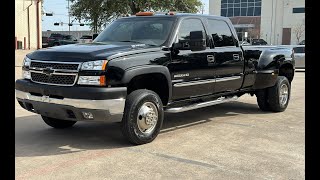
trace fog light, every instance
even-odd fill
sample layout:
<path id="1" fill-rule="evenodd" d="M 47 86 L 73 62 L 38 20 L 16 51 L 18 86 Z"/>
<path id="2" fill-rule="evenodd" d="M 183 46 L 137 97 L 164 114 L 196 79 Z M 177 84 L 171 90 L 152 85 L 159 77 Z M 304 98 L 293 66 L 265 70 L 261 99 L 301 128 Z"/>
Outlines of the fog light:
<path id="1" fill-rule="evenodd" d="M 27 71 L 23 70 L 22 75 L 24 79 L 31 79 L 31 76 L 30 71 Z"/>
<path id="2" fill-rule="evenodd" d="M 90 112 L 82 112 L 82 115 L 83 113 L 84 118 L 89 119 L 93 119 L 93 114 Z"/>
<path id="3" fill-rule="evenodd" d="M 78 80 L 78 84 L 83 85 L 93 85 L 104 86 L 106 84 L 105 81 L 105 76 L 80 76 Z"/>

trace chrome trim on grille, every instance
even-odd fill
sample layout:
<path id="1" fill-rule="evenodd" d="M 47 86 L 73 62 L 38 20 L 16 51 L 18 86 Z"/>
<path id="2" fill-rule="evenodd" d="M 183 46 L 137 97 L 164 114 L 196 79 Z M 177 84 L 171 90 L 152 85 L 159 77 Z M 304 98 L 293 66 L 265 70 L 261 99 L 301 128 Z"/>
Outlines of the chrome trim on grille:
<path id="1" fill-rule="evenodd" d="M 32 75 L 31 77 L 31 81 L 35 83 L 49 85 L 64 86 L 74 86 L 78 80 L 78 74 L 67 74 L 68 75 L 73 75 L 73 76 L 75 75 L 75 80 L 73 84 L 61 84 L 47 83 L 35 81 L 32 79 Z M 37 72 L 33 72 L 36 73 L 43 74 L 45 73 Z M 62 74 L 55 74 L 58 75 L 64 75 Z M 53 72 L 52 74 L 54 74 Z"/>
<path id="2" fill-rule="evenodd" d="M 57 63 L 55 64 L 71 64 L 76 65 L 74 64 L 78 65 L 78 66 L 77 70 L 73 70 L 61 69 L 54 69 L 56 70 L 71 71 L 79 72 L 79 71 L 81 67 L 82 62 L 67 62 L 51 61 L 47 61 L 35 60 L 31 60 L 30 62 L 30 66 L 32 62 L 46 63 L 51 64 L 49 63 L 53 64 Z M 42 70 L 45 68 L 32 68 L 37 70 L 40 69 L 38 70 Z"/>
<path id="3" fill-rule="evenodd" d="M 75 79 L 73 83 L 71 84 L 62 84 L 48 83 L 36 81 L 33 80 L 31 75 L 31 81 L 35 83 L 43 84 L 48 85 L 65 86 L 74 86 L 78 80 L 78 73 L 81 67 L 82 62 L 67 62 L 49 61 L 31 60 L 30 66 L 29 68 L 31 73 L 45 74 L 46 73 L 42 72 L 45 68 L 41 68 L 33 67 L 31 66 L 32 62 L 36 62 L 50 64 L 65 64 L 78 65 L 77 70 L 59 69 L 51 69 L 55 71 L 54 72 L 50 74 L 55 75 L 62 75 L 71 76 L 75 76 Z"/>
<path id="4" fill-rule="evenodd" d="M 55 75 L 73 75 L 77 76 L 79 74 L 77 73 L 66 73 L 54 72 L 50 74 Z M 46 74 L 40 71 L 30 70 L 30 72 L 31 72 L 42 74 Z"/>

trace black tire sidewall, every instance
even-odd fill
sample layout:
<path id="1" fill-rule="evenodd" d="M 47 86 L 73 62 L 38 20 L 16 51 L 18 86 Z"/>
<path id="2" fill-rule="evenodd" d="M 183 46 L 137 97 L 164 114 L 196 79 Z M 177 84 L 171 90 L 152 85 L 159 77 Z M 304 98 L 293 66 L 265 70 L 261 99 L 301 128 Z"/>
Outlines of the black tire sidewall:
<path id="1" fill-rule="evenodd" d="M 163 107 L 160 97 L 154 92 L 149 90 L 139 90 L 132 92 L 128 97 L 127 101 L 129 101 L 128 105 L 126 102 L 124 117 L 123 121 L 127 121 L 126 122 L 122 124 L 127 127 L 123 127 L 125 131 L 128 131 L 129 139 L 132 142 L 136 144 L 142 144 L 147 143 L 152 141 L 156 138 L 159 133 L 163 123 L 164 114 Z M 137 121 L 138 113 L 140 108 L 145 102 L 149 102 L 153 103 L 156 107 L 158 112 L 158 120 L 155 128 L 153 132 L 148 135 L 143 134 L 139 129 L 138 126 Z"/>
<path id="2" fill-rule="evenodd" d="M 268 100 L 268 89 L 260 89 L 262 90 L 257 90 L 256 94 L 257 100 L 258 105 L 260 109 L 264 111 L 268 111 L 270 110 L 270 106 Z"/>
<path id="3" fill-rule="evenodd" d="M 278 112 L 280 112 L 284 111 L 287 107 L 289 103 L 291 94 L 291 86 L 288 80 L 285 76 L 278 76 L 277 82 L 276 85 L 268 90 L 269 103 L 271 110 Z M 288 98 L 286 104 L 281 104 L 279 99 L 281 87 L 284 84 L 286 84 L 288 88 Z"/>

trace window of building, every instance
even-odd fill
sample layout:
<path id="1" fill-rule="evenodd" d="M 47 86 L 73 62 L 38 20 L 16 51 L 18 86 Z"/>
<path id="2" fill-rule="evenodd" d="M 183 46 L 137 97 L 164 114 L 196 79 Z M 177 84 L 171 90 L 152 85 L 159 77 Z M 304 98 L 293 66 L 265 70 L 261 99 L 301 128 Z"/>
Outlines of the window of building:
<path id="1" fill-rule="evenodd" d="M 305 13 L 305 8 L 303 7 L 299 8 L 293 8 L 293 13 Z"/>
<path id="2" fill-rule="evenodd" d="M 212 37 L 214 42 L 214 46 L 216 47 L 231 46 L 235 46 L 234 38 L 233 37 L 230 29 L 227 23 L 223 21 L 219 20 L 208 19 L 209 31 L 209 33 Z"/>
<path id="3" fill-rule="evenodd" d="M 221 0 L 221 16 L 229 17 L 240 16 L 261 16 L 261 0 Z"/>

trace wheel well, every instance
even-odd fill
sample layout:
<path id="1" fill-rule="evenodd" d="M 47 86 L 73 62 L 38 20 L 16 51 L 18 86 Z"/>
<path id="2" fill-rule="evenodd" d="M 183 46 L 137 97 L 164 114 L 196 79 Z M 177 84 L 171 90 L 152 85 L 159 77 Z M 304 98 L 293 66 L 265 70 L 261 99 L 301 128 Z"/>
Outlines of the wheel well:
<path id="1" fill-rule="evenodd" d="M 129 94 L 135 90 L 140 89 L 146 89 L 151 90 L 157 93 L 161 99 L 163 104 L 163 105 L 167 105 L 169 98 L 169 91 L 168 82 L 166 78 L 163 74 L 158 73 L 154 73 L 152 74 L 146 74 L 137 76 L 133 78 L 132 78 L 127 87 L 127 94 Z"/>
<path id="2" fill-rule="evenodd" d="M 283 76 L 287 77 L 287 78 L 291 84 L 292 81 L 294 76 L 294 72 L 293 65 L 289 64 L 285 64 L 281 66 L 279 70 L 279 76 Z"/>

